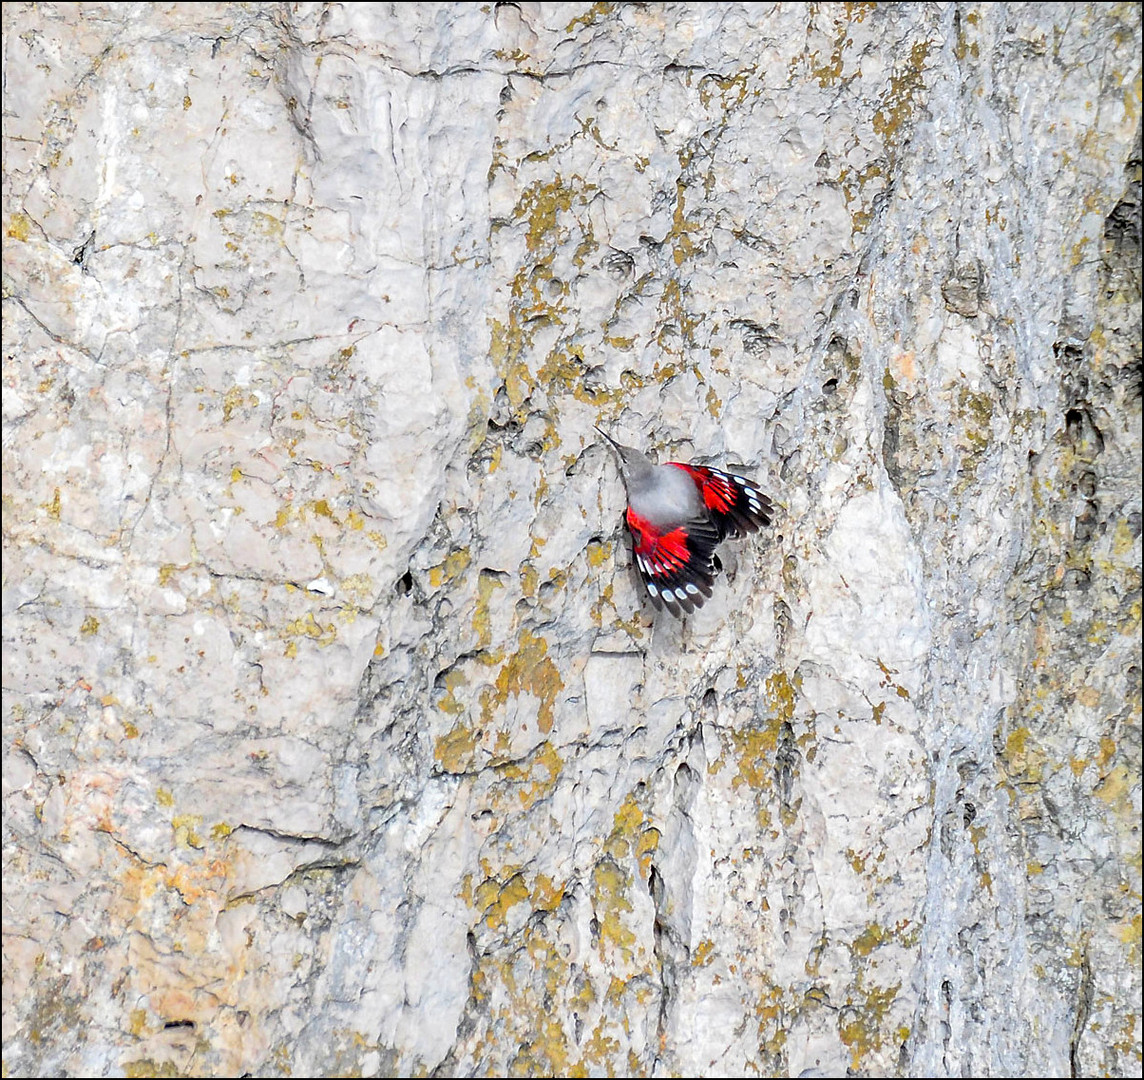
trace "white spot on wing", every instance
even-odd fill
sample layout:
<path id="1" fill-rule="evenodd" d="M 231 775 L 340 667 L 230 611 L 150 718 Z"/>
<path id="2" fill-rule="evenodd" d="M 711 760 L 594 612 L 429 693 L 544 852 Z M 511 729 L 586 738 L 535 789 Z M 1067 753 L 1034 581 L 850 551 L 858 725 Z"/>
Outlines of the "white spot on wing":
<path id="1" fill-rule="evenodd" d="M 659 597 L 659 591 L 656 585 L 653 582 L 650 581 L 646 582 L 649 593 L 654 597 Z"/>

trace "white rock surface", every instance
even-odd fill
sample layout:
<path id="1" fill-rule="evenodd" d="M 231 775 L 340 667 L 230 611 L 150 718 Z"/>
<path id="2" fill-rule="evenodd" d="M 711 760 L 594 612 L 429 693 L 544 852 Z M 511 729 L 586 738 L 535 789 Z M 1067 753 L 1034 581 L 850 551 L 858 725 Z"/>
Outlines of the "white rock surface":
<path id="1" fill-rule="evenodd" d="M 1112 5 L 316 4 L 4 4 L 4 1050 L 4 1075 L 1140 1075 L 1140 1029 L 1140 10 Z M 620 522 L 623 489 L 594 423 L 661 456 L 749 470 L 781 506 L 773 531 L 723 551 L 725 572 L 709 605 L 682 624 L 642 606 Z"/>

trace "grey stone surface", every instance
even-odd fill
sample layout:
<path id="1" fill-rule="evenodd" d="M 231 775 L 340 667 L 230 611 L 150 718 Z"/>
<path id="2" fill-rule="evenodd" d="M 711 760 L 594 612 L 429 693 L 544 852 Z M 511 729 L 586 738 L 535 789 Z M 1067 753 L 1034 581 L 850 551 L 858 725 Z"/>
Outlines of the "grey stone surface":
<path id="1" fill-rule="evenodd" d="M 1137 5 L 5 4 L 3 217 L 4 1075 L 1140 1075 L 1140 626 L 1140 14 Z M 770 533 L 725 549 L 715 597 L 683 624 L 643 604 L 620 523 L 623 488 L 594 423 L 659 456 L 748 470 L 781 507 Z"/>

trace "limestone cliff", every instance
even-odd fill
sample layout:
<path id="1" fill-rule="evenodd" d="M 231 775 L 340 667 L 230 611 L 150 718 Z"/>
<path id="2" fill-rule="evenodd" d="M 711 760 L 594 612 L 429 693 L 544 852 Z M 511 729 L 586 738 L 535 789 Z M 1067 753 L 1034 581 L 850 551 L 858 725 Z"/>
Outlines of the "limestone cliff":
<path id="1" fill-rule="evenodd" d="M 1141 677 L 1140 8 L 1112 4 L 4 4 L 3 319 L 4 1075 L 1138 1075 L 1141 1067 Z M 772 531 L 724 550 L 716 596 L 686 622 L 652 614 L 632 574 L 615 463 L 593 424 L 658 456 L 748 471 L 781 507 Z"/>

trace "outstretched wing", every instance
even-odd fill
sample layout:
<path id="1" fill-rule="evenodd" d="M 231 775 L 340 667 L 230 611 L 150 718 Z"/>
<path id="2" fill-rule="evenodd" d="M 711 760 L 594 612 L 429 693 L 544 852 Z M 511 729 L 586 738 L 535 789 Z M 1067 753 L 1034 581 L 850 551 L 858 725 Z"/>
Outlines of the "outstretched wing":
<path id="1" fill-rule="evenodd" d="M 720 532 L 720 538 L 743 536 L 771 523 L 773 516 L 773 506 L 770 499 L 751 481 L 744 477 L 706 466 L 695 466 L 672 462 L 674 466 L 690 474 L 700 491 L 707 509 Z"/>
<path id="2" fill-rule="evenodd" d="M 635 563 L 650 598 L 657 608 L 665 608 L 676 617 L 694 611 L 711 595 L 715 572 L 714 553 L 722 537 L 716 523 L 700 518 L 680 526 L 666 533 L 660 533 L 647 521 L 629 507 L 625 519 L 633 540 Z"/>

